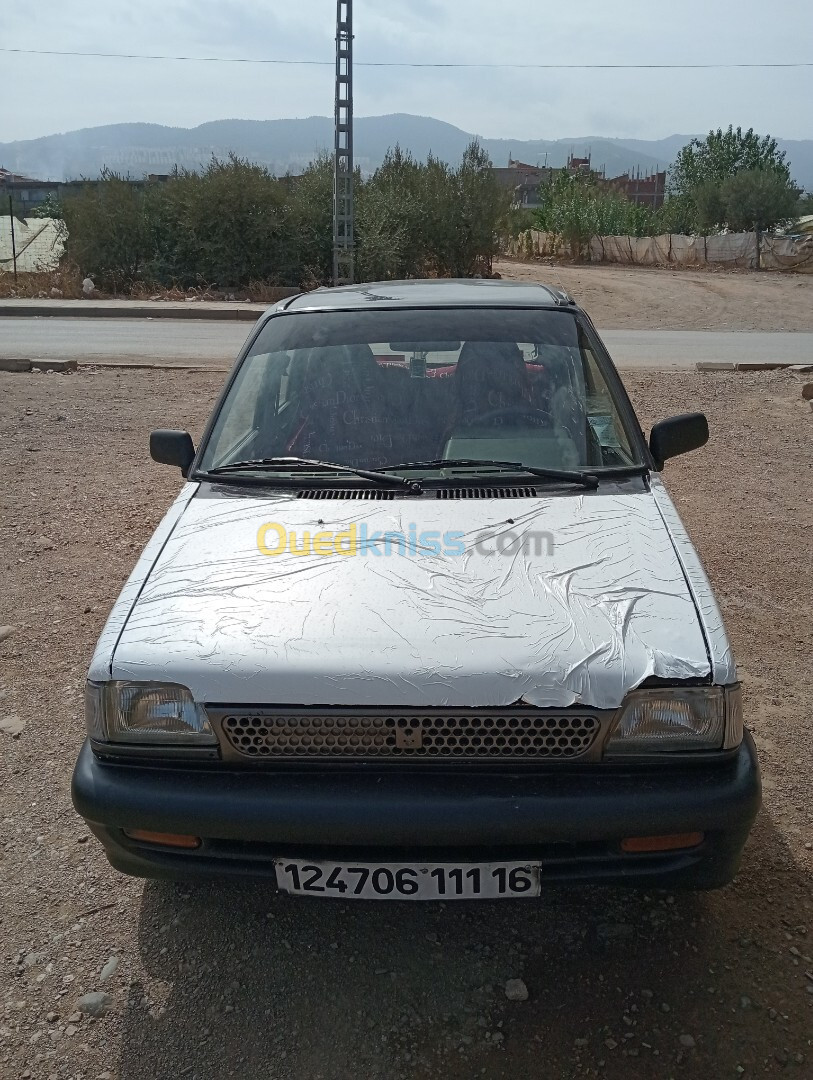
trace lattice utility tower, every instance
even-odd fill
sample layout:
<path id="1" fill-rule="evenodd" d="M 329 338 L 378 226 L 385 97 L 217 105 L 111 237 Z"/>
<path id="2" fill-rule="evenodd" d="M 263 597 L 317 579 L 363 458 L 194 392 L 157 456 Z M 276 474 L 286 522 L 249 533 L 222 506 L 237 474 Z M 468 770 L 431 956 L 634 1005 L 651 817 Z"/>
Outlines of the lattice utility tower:
<path id="1" fill-rule="evenodd" d="M 354 279 L 354 189 L 353 122 L 353 45 L 352 0 L 338 0 L 337 7 L 336 60 L 334 183 L 334 256 L 333 275 L 334 285 L 352 284 Z"/>

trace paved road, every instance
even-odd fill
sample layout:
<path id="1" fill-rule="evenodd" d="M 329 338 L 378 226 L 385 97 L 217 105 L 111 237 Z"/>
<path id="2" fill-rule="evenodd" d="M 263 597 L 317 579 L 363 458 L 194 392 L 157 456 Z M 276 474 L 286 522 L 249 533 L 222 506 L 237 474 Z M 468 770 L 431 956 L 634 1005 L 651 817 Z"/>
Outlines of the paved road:
<path id="1" fill-rule="evenodd" d="M 0 356 L 47 359 L 73 359 L 89 361 L 111 361 L 130 363 L 159 362 L 171 364 L 200 364 L 204 366 L 228 366 L 252 329 L 252 323 L 185 320 L 42 318 L 0 318 Z"/>
<path id="2" fill-rule="evenodd" d="M 251 329 L 250 323 L 162 319 L 158 320 L 54 318 L 0 318 L 0 357 L 11 357 L 142 363 L 194 364 L 228 367 Z M 813 363 L 813 333 L 794 333 L 609 330 L 601 334 L 617 364 L 623 368 L 689 368 L 699 361 L 766 362 Z"/>

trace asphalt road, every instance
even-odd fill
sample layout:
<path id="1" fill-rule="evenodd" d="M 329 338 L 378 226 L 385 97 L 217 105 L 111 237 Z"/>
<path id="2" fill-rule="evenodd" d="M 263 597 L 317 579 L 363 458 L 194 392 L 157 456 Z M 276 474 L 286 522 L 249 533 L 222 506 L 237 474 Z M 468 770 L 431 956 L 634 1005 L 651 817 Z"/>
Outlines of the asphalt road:
<path id="1" fill-rule="evenodd" d="M 251 330 L 251 323 L 157 319 L 0 318 L 0 357 L 85 360 L 94 362 L 190 364 L 211 367 L 228 367 Z M 813 363 L 813 332 L 733 332 L 634 330 L 608 330 L 601 335 L 619 367 L 630 369 L 665 369 L 690 368 L 700 361 Z"/>

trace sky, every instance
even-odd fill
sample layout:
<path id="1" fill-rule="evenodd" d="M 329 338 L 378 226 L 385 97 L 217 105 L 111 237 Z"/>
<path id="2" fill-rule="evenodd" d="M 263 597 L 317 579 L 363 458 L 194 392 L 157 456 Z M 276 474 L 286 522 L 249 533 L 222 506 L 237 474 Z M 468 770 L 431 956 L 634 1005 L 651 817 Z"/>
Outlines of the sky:
<path id="1" fill-rule="evenodd" d="M 38 0 L 34 17 L 30 5 L 4 4 L 0 47 L 206 56 L 324 60 L 329 66 L 309 67 L 16 55 L 0 52 L 5 107 L 0 112 L 0 143 L 109 123 L 144 121 L 184 127 L 223 118 L 270 119 L 332 114 L 335 0 L 138 0 Z M 511 0 L 354 0 L 356 61 L 619 64 L 810 61 L 813 38 L 813 2 L 802 0 L 681 0 L 665 5 L 646 0 Z M 731 123 L 784 138 L 813 138 L 813 68 L 782 70 L 635 71 L 437 70 L 356 67 L 355 102 L 357 116 L 404 112 L 435 117 L 485 137 L 554 139 L 587 135 L 647 139 L 678 133 L 700 133 Z"/>

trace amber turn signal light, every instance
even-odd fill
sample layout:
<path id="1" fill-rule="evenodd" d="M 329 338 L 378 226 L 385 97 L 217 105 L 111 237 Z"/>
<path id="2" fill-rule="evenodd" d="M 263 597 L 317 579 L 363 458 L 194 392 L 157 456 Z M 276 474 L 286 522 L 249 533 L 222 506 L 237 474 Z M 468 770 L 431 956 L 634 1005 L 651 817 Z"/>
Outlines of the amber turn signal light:
<path id="1" fill-rule="evenodd" d="M 621 842 L 621 849 L 626 852 L 635 853 L 655 852 L 676 850 L 696 847 L 704 841 L 704 832 L 693 832 L 685 834 L 675 834 L 662 836 L 634 837 L 625 838 Z"/>
<path id="2" fill-rule="evenodd" d="M 137 841 L 171 847 L 187 849 L 194 849 L 200 847 L 201 839 L 196 836 L 155 832 L 143 830 L 123 830 L 126 836 Z"/>

